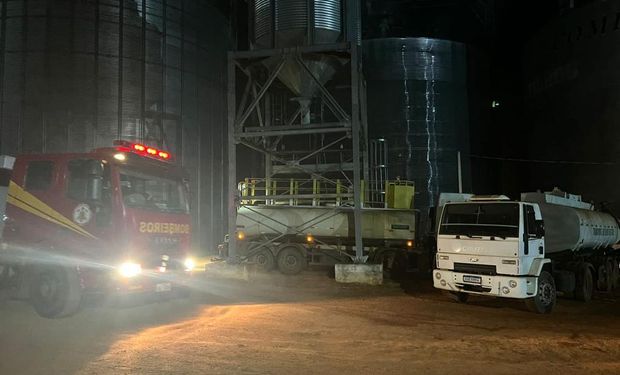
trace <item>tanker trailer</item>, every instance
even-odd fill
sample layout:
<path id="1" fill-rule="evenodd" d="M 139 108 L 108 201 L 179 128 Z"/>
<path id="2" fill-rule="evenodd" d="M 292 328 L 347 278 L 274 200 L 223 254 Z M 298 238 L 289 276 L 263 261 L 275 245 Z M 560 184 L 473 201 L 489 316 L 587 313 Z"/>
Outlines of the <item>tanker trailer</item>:
<path id="1" fill-rule="evenodd" d="M 538 204 L 543 218 L 545 230 L 544 243 L 545 257 L 550 258 L 557 290 L 583 301 L 590 301 L 595 288 L 602 291 L 610 291 L 620 286 L 619 271 L 618 243 L 620 242 L 620 231 L 618 219 L 608 212 L 596 210 L 593 204 L 582 201 L 579 195 L 568 194 L 556 189 L 549 193 L 522 193 L 521 201 Z"/>
<path id="2" fill-rule="evenodd" d="M 595 289 L 608 292 L 619 286 L 619 254 L 620 230 L 618 221 L 612 214 L 596 210 L 593 205 L 582 201 L 580 196 L 565 193 L 557 189 L 551 192 L 522 193 L 521 201 L 511 201 L 505 196 L 472 197 L 468 202 L 445 204 L 441 218 L 437 241 L 437 266 L 433 273 L 434 287 L 451 292 L 456 301 L 466 302 L 470 294 L 484 295 L 525 300 L 529 310 L 540 313 L 549 313 L 553 309 L 558 294 L 589 302 Z"/>

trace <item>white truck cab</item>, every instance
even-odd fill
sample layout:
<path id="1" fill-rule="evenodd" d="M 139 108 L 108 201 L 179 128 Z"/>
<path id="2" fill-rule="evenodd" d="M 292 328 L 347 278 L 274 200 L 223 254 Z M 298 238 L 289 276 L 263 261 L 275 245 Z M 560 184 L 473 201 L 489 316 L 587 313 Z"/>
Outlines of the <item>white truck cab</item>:
<path id="1" fill-rule="evenodd" d="M 543 266 L 551 261 L 545 258 L 544 226 L 540 207 L 535 203 L 510 201 L 506 196 L 473 196 L 467 202 L 445 203 L 438 225 L 436 267 L 433 272 L 434 287 L 453 293 L 459 301 L 465 302 L 469 294 L 475 294 L 509 298 L 525 299 L 529 301 L 528 306 L 538 312 L 550 312 L 555 302 L 556 294 L 552 276 L 543 270 Z"/>

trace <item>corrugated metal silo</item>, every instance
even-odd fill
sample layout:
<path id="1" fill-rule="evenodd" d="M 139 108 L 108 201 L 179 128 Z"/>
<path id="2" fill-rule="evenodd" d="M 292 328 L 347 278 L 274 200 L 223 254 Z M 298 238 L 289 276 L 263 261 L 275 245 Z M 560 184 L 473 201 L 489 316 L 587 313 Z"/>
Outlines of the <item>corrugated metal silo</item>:
<path id="1" fill-rule="evenodd" d="M 224 203 L 225 107 L 226 51 L 231 47 L 227 17 L 207 1 L 179 0 L 97 0 L 87 1 L 53 0 L 7 0 L 0 3 L 0 153 L 10 154 L 40 152 L 84 151 L 111 144 L 114 139 L 137 140 L 169 149 L 191 173 L 195 216 L 194 227 L 202 246 L 213 246 L 223 235 L 222 218 L 225 214 Z"/>
<path id="2" fill-rule="evenodd" d="M 465 154 L 469 151 L 468 101 L 467 92 L 467 53 L 465 44 L 446 40 L 426 38 L 383 38 L 363 41 L 364 72 L 367 80 L 368 129 L 369 139 L 385 139 L 388 151 L 387 161 L 388 179 L 414 180 L 416 189 L 415 206 L 421 210 L 421 220 L 425 223 L 429 208 L 434 206 L 439 193 L 459 191 L 457 155 L 459 151 Z M 463 191 L 469 191 L 469 163 L 463 163 Z"/>

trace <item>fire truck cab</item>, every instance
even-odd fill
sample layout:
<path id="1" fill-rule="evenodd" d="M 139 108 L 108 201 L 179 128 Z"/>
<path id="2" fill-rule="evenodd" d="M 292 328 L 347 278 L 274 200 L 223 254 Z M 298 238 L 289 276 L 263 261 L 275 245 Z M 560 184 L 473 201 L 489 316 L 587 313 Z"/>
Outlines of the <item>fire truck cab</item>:
<path id="1" fill-rule="evenodd" d="M 6 210 L 3 220 L 4 228 L 0 236 L 0 290 L 15 297 L 29 299 L 39 315 L 52 318 L 71 315 L 78 310 L 83 296 L 88 293 L 127 294 L 142 292 L 170 292 L 177 289 L 183 290 L 183 282 L 195 265 L 189 254 L 191 229 L 189 207 L 188 177 L 185 171 L 171 162 L 172 157 L 168 152 L 141 144 L 118 141 L 112 147 L 102 148 L 85 153 L 39 154 L 17 156 L 10 174 Z"/>

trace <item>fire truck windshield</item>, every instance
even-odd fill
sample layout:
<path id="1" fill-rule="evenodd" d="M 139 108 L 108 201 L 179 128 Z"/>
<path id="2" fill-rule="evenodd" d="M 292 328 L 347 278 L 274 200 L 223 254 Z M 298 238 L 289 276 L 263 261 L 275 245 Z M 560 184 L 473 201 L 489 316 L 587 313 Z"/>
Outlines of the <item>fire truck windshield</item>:
<path id="1" fill-rule="evenodd" d="M 184 182 L 157 176 L 149 175 L 139 172 L 127 169 L 122 169 L 120 173 L 120 180 L 124 203 L 129 207 L 153 210 L 166 213 L 189 213 L 186 188 Z"/>

